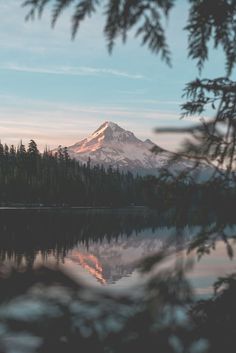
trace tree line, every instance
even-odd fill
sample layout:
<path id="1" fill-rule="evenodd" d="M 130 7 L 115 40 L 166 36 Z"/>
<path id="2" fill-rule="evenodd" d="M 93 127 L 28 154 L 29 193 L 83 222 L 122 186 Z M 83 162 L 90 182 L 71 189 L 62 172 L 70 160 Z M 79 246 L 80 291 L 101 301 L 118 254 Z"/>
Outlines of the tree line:
<path id="1" fill-rule="evenodd" d="M 124 172 L 110 166 L 107 170 L 101 165 L 93 165 L 89 158 L 86 164 L 70 158 L 67 148 L 60 146 L 53 152 L 47 149 L 41 154 L 34 139 L 30 141 L 27 147 L 21 142 L 17 147 L 0 144 L 0 205 L 23 204 L 59 206 L 63 205 L 67 206 L 120 207 L 135 205 L 144 205 L 162 210 L 178 207 L 185 209 L 184 205 L 193 207 L 203 205 L 209 208 L 226 203 L 234 204 L 236 199 L 235 188 L 223 185 L 223 181 L 214 179 L 211 183 L 198 184 L 185 179 L 168 181 L 156 176 L 146 176 L 134 175 L 130 172 Z"/>
<path id="2" fill-rule="evenodd" d="M 13 203 L 56 205 L 97 206 L 121 206 L 128 205 L 132 203 L 139 204 L 141 201 L 139 185 L 141 181 L 140 177 L 134 177 L 130 172 L 124 173 L 110 167 L 106 170 L 103 166 L 92 166 L 90 160 L 83 164 L 75 160 L 70 158 L 66 147 L 59 146 L 57 151 L 53 152 L 45 149 L 43 153 L 39 152 L 36 142 L 30 139 L 27 149 L 22 142 L 16 147 L 0 144 L 0 204 Z"/>

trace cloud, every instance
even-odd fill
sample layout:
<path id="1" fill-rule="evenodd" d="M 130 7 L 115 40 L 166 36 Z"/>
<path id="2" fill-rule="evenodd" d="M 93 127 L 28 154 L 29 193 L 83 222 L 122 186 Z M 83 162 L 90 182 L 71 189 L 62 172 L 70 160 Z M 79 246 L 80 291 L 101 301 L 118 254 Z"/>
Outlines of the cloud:
<path id="1" fill-rule="evenodd" d="M 146 88 L 141 89 L 127 90 L 117 90 L 118 95 L 119 94 L 126 95 L 132 95 L 130 96 L 135 95 L 133 96 L 140 95 L 144 95 L 146 92 L 147 94 L 147 92 Z"/>
<path id="2" fill-rule="evenodd" d="M 61 103 L 44 100 L 39 100 L 0 93 L 0 124 L 1 128 L 0 135 L 0 139 L 4 142 L 17 144 L 22 139 L 27 144 L 30 138 L 36 140 L 41 150 L 47 145 L 51 148 L 55 148 L 60 144 L 65 146 L 69 146 L 89 135 L 91 133 L 106 120 L 110 120 L 115 122 L 126 129 L 134 132 L 138 138 L 144 139 L 149 138 L 162 147 L 173 151 L 177 149 L 184 135 L 168 134 L 157 134 L 152 130 L 156 127 L 167 126 L 184 126 L 192 121 L 183 120 L 179 120 L 179 115 L 172 112 L 162 112 L 157 109 L 149 109 L 133 107 L 119 106 L 114 104 L 106 105 L 90 105 L 79 102 L 75 104 Z"/>
<path id="3" fill-rule="evenodd" d="M 133 100 L 129 99 L 128 101 L 127 99 L 127 103 L 132 103 L 148 105 L 158 105 L 175 106 L 179 106 L 184 103 L 182 102 L 184 101 L 171 100 L 167 100 L 149 99 L 139 99 Z M 137 94 L 139 93 L 133 93 L 133 95 Z"/>
<path id="4" fill-rule="evenodd" d="M 161 111 L 157 109 L 132 107 L 128 107 L 123 105 L 116 105 L 112 104 L 106 105 L 96 105 L 86 104 L 79 102 L 75 104 L 67 103 L 62 103 L 44 100 L 40 100 L 20 97 L 18 96 L 2 94 L 0 92 L 0 105 L 1 103 L 0 117 L 13 111 L 15 116 L 23 114 L 30 119 L 32 115 L 44 118 L 48 115 L 51 118 L 55 116 L 63 121 L 68 121 L 68 116 L 73 117 L 74 121 L 79 121 L 79 117 L 90 117 L 108 120 L 113 119 L 120 119 L 133 124 L 138 121 L 144 123 L 149 121 L 150 126 L 156 125 L 160 126 L 185 126 L 188 124 L 199 122 L 199 117 L 195 116 L 180 120 L 180 116 L 177 112 L 169 111 Z"/>
<path id="5" fill-rule="evenodd" d="M 59 75 L 82 76 L 111 76 L 120 77 L 137 80 L 146 79 L 146 77 L 140 74 L 134 74 L 114 69 L 106 68 L 101 68 L 81 66 L 77 67 L 68 66 L 48 67 L 33 67 L 23 66 L 15 64 L 8 64 L 2 65 L 0 67 L 1 70 L 7 70 L 21 72 L 40 74 Z"/>
<path id="6" fill-rule="evenodd" d="M 140 103 L 149 104 L 158 104 L 156 105 L 160 104 L 173 105 L 179 105 L 183 102 L 179 101 L 165 100 L 145 99 L 143 100 L 139 100 Z"/>

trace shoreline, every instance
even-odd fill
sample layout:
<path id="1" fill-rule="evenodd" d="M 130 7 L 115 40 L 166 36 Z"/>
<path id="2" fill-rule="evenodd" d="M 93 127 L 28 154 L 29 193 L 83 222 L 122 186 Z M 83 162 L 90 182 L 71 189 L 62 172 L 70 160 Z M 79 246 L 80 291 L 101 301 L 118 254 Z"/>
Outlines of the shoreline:
<path id="1" fill-rule="evenodd" d="M 139 210 L 150 209 L 146 206 L 115 206 L 117 207 L 109 206 L 71 206 L 67 205 L 61 206 L 63 205 L 53 206 L 55 205 L 50 206 L 30 205 L 11 205 L 7 206 L 0 206 L 0 210 L 55 210 L 84 210 L 104 210 L 102 209 L 109 210 L 122 210 L 120 209 L 136 210 L 141 209 Z"/>

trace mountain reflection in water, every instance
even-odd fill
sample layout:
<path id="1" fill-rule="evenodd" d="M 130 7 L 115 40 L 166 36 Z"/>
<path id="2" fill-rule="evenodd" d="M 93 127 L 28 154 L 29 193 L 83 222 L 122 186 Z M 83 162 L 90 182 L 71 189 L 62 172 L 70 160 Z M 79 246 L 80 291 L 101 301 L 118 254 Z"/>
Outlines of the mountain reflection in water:
<path id="1" fill-rule="evenodd" d="M 88 254 L 80 252 L 82 251 L 77 250 L 73 250 L 70 256 L 70 258 L 73 262 L 77 263 L 91 274 L 98 282 L 102 284 L 106 284 L 107 282 L 103 275 L 103 269 L 102 265 L 99 260 L 95 255 L 87 253 Z"/>
<path id="2" fill-rule="evenodd" d="M 167 246 L 171 253 L 170 261 L 175 261 L 177 254 L 187 247 L 193 247 L 193 251 L 189 256 L 196 260 L 194 245 L 200 239 L 202 230 L 211 229 L 210 238 L 199 244 L 197 251 L 209 252 L 217 244 L 216 249 L 211 256 L 203 259 L 192 271 L 190 278 L 199 294 L 204 295 L 212 292 L 212 285 L 217 276 L 232 272 L 236 263 L 225 256 L 225 239 L 222 239 L 222 233 L 226 238 L 234 234 L 235 226 L 230 219 L 223 223 L 217 224 L 218 217 L 209 216 L 199 219 L 193 214 L 178 215 L 171 213 L 163 215 L 146 209 L 131 209 L 109 210 L 96 209 L 86 210 L 19 210 L 0 210 L 0 262 L 18 268 L 24 267 L 29 268 L 43 264 L 49 266 L 57 264 L 68 274 L 79 280 L 83 280 L 92 285 L 101 285 L 111 288 L 126 288 L 141 280 L 136 268 L 142 259 L 154 254 Z M 227 246 L 233 249 L 229 242 Z M 216 229 L 220 230 L 218 235 Z"/>
<path id="3" fill-rule="evenodd" d="M 172 353 L 235 353 L 235 338 L 236 308 L 235 304 L 236 286 L 235 262 L 234 255 L 235 229 L 233 212 L 226 213 L 227 218 L 211 212 L 193 212 L 189 210 L 171 210 L 166 214 L 141 209 L 112 210 L 0 210 L 0 257 L 2 265 L 0 269 L 0 351 L 6 353 L 18 352 L 27 353 L 46 353 L 50 352 L 67 353 L 76 353 L 79 349 L 84 352 L 105 353 L 142 353 L 146 351 L 153 353 L 157 351 Z"/>

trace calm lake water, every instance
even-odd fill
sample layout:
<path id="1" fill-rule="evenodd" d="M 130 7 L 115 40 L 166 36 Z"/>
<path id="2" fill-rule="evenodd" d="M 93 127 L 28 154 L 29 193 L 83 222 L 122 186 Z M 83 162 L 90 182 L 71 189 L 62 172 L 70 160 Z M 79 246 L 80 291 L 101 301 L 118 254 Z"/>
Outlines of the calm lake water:
<path id="1" fill-rule="evenodd" d="M 236 232 L 236 226 L 230 221 L 220 221 L 213 215 L 198 216 L 184 213 L 180 215 L 172 212 L 164 215 L 144 208 L 136 208 L 132 209 L 40 209 L 0 209 L 0 262 L 6 266 L 13 266 L 17 268 L 36 267 L 42 264 L 51 267 L 57 265 L 64 271 L 78 281 L 82 281 L 89 285 L 118 291 L 132 289 L 136 284 L 146 279 L 139 272 L 138 267 L 142 259 L 154 254 L 162 249 L 168 249 L 169 255 L 166 261 L 167 265 L 180 259 L 191 262 L 191 268 L 188 275 L 198 295 L 205 296 L 213 293 L 212 286 L 217 277 L 232 273 L 235 269 L 235 259 L 233 255 L 234 245 L 232 237 Z M 190 247 L 194 248 L 189 255 L 185 255 Z M 197 252 L 203 256 L 198 260 Z"/>

